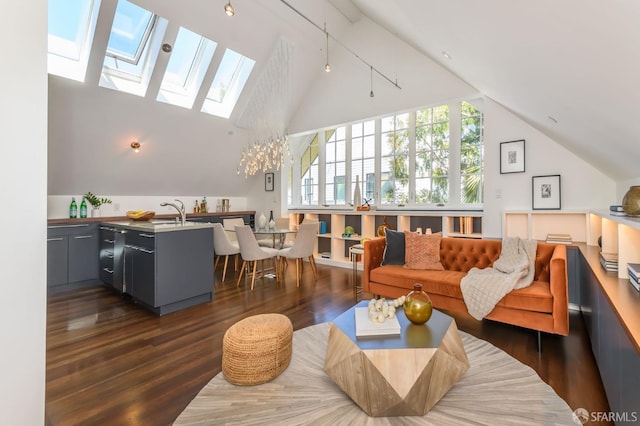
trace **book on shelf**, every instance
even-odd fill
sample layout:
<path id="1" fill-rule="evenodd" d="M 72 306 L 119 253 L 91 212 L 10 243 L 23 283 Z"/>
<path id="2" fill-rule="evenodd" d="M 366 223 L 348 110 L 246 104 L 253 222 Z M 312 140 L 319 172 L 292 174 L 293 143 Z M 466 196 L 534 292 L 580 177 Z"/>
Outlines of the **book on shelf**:
<path id="1" fill-rule="evenodd" d="M 459 232 L 462 234 L 472 234 L 473 232 L 473 217 L 459 217 Z"/>
<path id="2" fill-rule="evenodd" d="M 356 337 L 372 336 L 379 336 L 400 335 L 401 327 L 397 317 L 389 318 L 385 319 L 385 321 L 381 323 L 371 320 L 368 315 L 368 307 L 355 307 L 355 319 Z"/>
<path id="3" fill-rule="evenodd" d="M 546 243 L 555 244 L 572 244 L 572 238 L 570 234 L 562 234 L 548 233 L 545 240 Z"/>
<path id="4" fill-rule="evenodd" d="M 600 252 L 600 262 L 602 266 L 606 271 L 613 272 L 618 271 L 618 254 L 614 253 Z"/>
<path id="5" fill-rule="evenodd" d="M 640 292 L 640 285 L 637 278 L 630 275 L 629 277 L 629 281 L 631 285 L 636 291 Z"/>
<path id="6" fill-rule="evenodd" d="M 634 263 L 628 263 L 627 265 L 627 269 L 629 276 L 635 279 L 636 283 L 638 283 L 638 278 L 640 275 L 640 264 Z"/>
<path id="7" fill-rule="evenodd" d="M 614 211 L 610 211 L 610 215 L 613 216 L 628 216 L 627 213 L 623 212 Z"/>
<path id="8" fill-rule="evenodd" d="M 610 211 L 613 212 L 624 212 L 623 206 L 621 205 L 611 205 L 610 207 Z"/>

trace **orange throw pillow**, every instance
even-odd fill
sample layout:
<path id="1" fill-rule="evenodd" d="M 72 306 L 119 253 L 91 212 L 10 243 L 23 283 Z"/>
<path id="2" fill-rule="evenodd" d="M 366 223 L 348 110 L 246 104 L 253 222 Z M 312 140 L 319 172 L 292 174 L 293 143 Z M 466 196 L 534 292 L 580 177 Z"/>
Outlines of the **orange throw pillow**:
<path id="1" fill-rule="evenodd" d="M 411 232 L 405 231 L 405 262 L 404 267 L 409 269 L 430 270 L 442 270 L 444 269 L 440 261 L 440 244 L 442 237 L 442 233 L 428 234 L 422 235 Z"/>

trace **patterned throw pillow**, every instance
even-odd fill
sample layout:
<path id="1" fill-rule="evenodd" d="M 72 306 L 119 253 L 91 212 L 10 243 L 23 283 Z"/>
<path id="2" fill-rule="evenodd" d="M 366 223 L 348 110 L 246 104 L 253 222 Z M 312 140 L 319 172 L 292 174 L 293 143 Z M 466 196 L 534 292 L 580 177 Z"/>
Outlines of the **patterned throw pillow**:
<path id="1" fill-rule="evenodd" d="M 409 269 L 432 270 L 442 270 L 444 269 L 440 261 L 440 244 L 442 237 L 442 233 L 429 234 L 421 235 L 405 231 L 405 262 L 404 267 Z"/>

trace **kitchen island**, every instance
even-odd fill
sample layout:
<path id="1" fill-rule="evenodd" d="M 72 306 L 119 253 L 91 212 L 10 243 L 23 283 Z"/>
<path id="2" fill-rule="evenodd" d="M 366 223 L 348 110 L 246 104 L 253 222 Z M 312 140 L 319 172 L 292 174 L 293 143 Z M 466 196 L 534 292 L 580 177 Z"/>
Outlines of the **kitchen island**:
<path id="1" fill-rule="evenodd" d="M 164 221 L 108 221 L 100 223 L 100 278 L 104 283 L 125 294 L 130 295 L 133 301 L 159 315 L 166 314 L 201 303 L 213 300 L 214 271 L 213 266 L 213 224 L 187 222 L 183 224 L 168 220 Z"/>

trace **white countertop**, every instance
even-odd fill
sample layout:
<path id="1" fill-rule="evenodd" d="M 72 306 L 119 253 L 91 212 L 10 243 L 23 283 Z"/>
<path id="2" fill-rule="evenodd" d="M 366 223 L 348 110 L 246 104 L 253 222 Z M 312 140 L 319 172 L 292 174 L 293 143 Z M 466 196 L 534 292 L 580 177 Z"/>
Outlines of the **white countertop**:
<path id="1" fill-rule="evenodd" d="M 183 225 L 174 221 L 168 220 L 152 220 L 148 221 L 112 221 L 102 222 L 103 225 L 112 225 L 127 229 L 133 230 L 155 232 L 167 232 L 191 230 L 210 228 L 213 228 L 213 223 L 207 223 L 187 222 Z"/>

